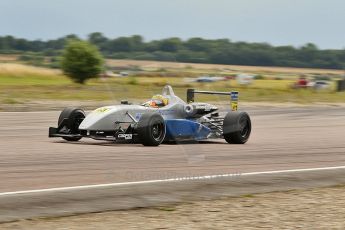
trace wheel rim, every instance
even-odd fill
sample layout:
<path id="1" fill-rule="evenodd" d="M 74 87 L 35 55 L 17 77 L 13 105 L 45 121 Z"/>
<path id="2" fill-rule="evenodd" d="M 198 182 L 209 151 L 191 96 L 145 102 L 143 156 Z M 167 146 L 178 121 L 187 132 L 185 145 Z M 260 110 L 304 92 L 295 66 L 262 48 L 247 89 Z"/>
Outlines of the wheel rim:
<path id="1" fill-rule="evenodd" d="M 157 141 L 161 141 L 162 138 L 164 134 L 164 124 L 162 123 L 157 123 L 152 125 L 152 131 L 151 129 L 152 137 Z"/>
<path id="2" fill-rule="evenodd" d="M 243 138 L 247 138 L 249 136 L 250 132 L 250 126 L 249 119 L 246 118 L 246 117 L 242 117 L 244 118 L 241 118 L 240 123 L 240 134 Z"/>

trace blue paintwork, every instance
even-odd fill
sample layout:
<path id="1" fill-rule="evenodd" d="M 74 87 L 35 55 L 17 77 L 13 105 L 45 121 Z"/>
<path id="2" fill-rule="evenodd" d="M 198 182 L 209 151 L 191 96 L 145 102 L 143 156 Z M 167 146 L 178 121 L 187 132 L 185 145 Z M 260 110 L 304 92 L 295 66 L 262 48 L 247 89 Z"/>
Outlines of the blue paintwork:
<path id="1" fill-rule="evenodd" d="M 207 139 L 208 135 L 210 134 L 211 130 L 207 127 L 206 126 L 194 121 L 185 119 L 167 119 L 169 120 L 165 120 L 166 126 L 166 140 L 198 140 Z"/>

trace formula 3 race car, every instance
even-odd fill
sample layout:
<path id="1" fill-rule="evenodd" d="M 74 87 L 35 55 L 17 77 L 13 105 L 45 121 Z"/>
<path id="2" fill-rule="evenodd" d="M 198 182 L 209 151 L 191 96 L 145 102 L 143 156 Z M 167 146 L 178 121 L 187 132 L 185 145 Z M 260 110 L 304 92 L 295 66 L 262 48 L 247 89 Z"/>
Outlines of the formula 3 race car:
<path id="1" fill-rule="evenodd" d="M 213 138 L 224 138 L 228 143 L 239 144 L 245 144 L 249 138 L 251 131 L 251 121 L 249 115 L 245 112 L 241 112 L 237 111 L 238 92 L 227 92 L 199 91 L 192 89 L 187 89 L 187 103 L 174 94 L 172 87 L 168 85 L 162 89 L 162 95 L 156 95 L 149 101 L 140 105 L 133 105 L 123 100 L 120 105 L 107 106 L 96 109 L 87 115 L 81 108 L 65 108 L 59 116 L 57 128 L 49 127 L 49 137 L 60 137 L 68 141 L 77 141 L 84 137 L 95 139 L 95 140 L 122 141 L 134 143 L 141 143 L 146 146 L 157 146 L 164 142 L 195 141 L 203 140 Z M 216 106 L 206 103 L 194 102 L 194 98 L 195 94 L 211 94 L 226 95 L 230 98 L 232 110 L 221 116 Z"/>

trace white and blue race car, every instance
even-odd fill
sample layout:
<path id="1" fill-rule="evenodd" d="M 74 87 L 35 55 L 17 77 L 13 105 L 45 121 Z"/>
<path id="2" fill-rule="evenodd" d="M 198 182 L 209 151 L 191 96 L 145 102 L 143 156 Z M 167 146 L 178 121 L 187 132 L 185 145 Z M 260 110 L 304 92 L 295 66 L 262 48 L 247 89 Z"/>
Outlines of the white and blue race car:
<path id="1" fill-rule="evenodd" d="M 172 87 L 168 85 L 163 88 L 162 94 L 154 96 L 150 101 L 140 105 L 133 105 L 123 100 L 120 105 L 107 106 L 96 109 L 87 115 L 81 108 L 65 108 L 59 116 L 57 128 L 49 127 L 49 137 L 60 137 L 68 141 L 77 141 L 84 137 L 100 140 L 119 141 L 127 141 L 133 143 L 141 143 L 146 146 L 159 146 L 162 142 L 197 141 L 212 138 L 224 138 L 228 143 L 239 144 L 245 144 L 249 138 L 251 131 L 251 121 L 249 115 L 245 112 L 236 111 L 237 107 L 238 92 L 232 92 L 199 91 L 192 89 L 187 89 L 187 103 L 174 94 Z M 220 115 L 216 106 L 206 103 L 194 102 L 194 94 L 217 94 L 231 96 L 232 111 L 227 112 L 224 117 Z"/>

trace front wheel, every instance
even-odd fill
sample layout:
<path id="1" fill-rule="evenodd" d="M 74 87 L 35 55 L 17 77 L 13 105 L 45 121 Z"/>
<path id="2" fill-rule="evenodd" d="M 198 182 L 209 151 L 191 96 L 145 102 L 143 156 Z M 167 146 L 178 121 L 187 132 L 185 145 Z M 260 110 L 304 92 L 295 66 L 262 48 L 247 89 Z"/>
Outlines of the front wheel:
<path id="1" fill-rule="evenodd" d="M 60 127 L 60 126 L 65 119 L 64 125 L 61 129 L 61 131 L 67 134 L 79 134 L 79 126 L 82 121 L 85 117 L 85 113 L 82 109 L 76 108 L 65 108 L 61 113 L 58 120 L 58 127 Z M 80 137 L 61 137 L 64 139 L 68 141 L 78 141 L 82 138 Z"/>
<path id="2" fill-rule="evenodd" d="M 160 145 L 163 141 L 165 137 L 166 132 L 166 128 L 165 123 L 163 118 L 160 114 L 156 113 L 147 113 L 142 115 L 138 123 L 137 130 L 139 139 L 144 146 L 156 146 Z"/>
<path id="3" fill-rule="evenodd" d="M 245 112 L 228 112 L 225 117 L 224 119 L 223 126 L 223 134 L 224 138 L 228 143 L 237 144 L 243 144 L 247 142 L 251 133 L 251 121 L 249 115 Z"/>

